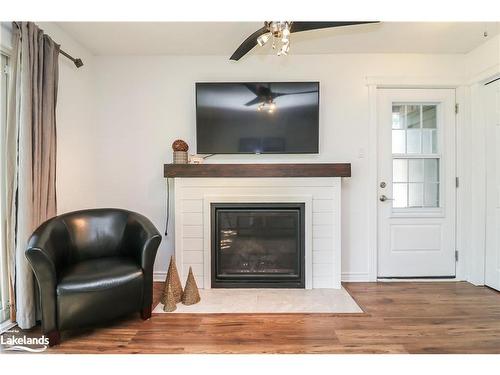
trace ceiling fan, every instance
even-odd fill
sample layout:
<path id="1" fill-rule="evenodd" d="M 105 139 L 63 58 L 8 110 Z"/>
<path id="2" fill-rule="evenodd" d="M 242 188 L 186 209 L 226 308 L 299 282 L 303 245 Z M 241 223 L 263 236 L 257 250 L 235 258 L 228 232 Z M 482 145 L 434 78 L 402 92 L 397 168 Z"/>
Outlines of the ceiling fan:
<path id="1" fill-rule="evenodd" d="M 357 25 L 371 23 L 377 23 L 380 21 L 344 21 L 322 22 L 314 22 L 270 21 L 266 21 L 263 27 L 255 32 L 245 39 L 232 55 L 229 59 L 237 61 L 257 45 L 263 46 L 271 40 L 273 48 L 276 48 L 278 44 L 281 44 L 277 55 L 287 55 L 290 47 L 290 34 L 293 33 L 312 30 L 337 27 Z"/>

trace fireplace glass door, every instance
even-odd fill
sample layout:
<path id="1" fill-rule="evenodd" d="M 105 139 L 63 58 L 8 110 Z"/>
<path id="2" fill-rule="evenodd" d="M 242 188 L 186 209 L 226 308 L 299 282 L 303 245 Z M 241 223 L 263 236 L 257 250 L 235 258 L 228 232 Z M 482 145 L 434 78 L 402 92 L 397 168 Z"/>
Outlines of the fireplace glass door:
<path id="1" fill-rule="evenodd" d="M 239 288 L 270 287 L 304 288 L 304 204 L 297 203 L 289 204 L 274 203 L 270 204 L 254 203 L 241 204 L 226 203 L 212 205 L 212 287 L 235 287 Z"/>

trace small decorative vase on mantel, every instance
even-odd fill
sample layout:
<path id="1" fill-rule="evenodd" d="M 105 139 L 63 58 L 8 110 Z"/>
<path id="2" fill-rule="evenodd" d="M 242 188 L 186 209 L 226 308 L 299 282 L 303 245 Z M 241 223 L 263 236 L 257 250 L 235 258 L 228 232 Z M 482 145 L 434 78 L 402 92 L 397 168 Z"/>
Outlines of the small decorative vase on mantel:
<path id="1" fill-rule="evenodd" d="M 173 152 L 173 164 L 188 164 L 188 152 L 189 146 L 184 140 L 178 139 L 173 142 L 172 146 Z"/>

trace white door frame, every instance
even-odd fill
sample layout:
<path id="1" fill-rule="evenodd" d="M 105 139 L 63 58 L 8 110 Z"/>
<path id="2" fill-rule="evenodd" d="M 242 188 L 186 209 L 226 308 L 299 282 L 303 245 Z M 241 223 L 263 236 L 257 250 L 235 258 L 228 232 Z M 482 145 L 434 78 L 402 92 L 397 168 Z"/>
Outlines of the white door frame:
<path id="1" fill-rule="evenodd" d="M 377 90 L 382 88 L 407 89 L 431 89 L 435 88 L 448 89 L 456 89 L 456 103 L 464 102 L 463 79 L 454 77 L 448 78 L 413 78 L 391 77 L 367 77 L 367 81 L 369 104 L 369 131 L 368 135 L 369 147 L 368 155 L 370 163 L 369 167 L 370 173 L 367 188 L 369 231 L 368 239 L 369 253 L 369 281 L 373 282 L 377 281 L 378 269 L 378 195 L 378 137 L 377 94 Z M 456 275 L 454 279 L 446 279 L 450 281 L 464 280 L 464 260 L 465 256 L 459 256 L 456 266 Z M 458 234 L 460 228 L 458 223 L 459 203 L 462 199 L 459 188 L 457 189 L 456 196 L 456 212 L 457 220 L 456 231 Z M 463 137 L 459 135 L 461 128 L 457 126 L 457 134 L 456 155 L 460 155 L 462 145 L 457 141 Z M 456 117 L 457 125 L 464 123 L 464 113 L 459 112 Z M 461 159 L 457 157 L 456 162 L 457 176 L 461 170 Z M 457 238 L 457 248 L 461 247 Z"/>

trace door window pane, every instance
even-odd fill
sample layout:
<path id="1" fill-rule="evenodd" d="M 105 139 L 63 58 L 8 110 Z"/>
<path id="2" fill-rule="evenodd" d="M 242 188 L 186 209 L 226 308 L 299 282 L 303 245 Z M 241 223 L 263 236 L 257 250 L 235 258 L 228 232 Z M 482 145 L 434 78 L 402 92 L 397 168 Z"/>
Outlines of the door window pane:
<path id="1" fill-rule="evenodd" d="M 404 129 L 405 127 L 404 117 L 405 107 L 404 105 L 393 105 L 392 110 L 392 129 Z"/>
<path id="2" fill-rule="evenodd" d="M 393 207 L 398 208 L 403 208 L 407 207 L 408 203 L 407 202 L 407 185 L 409 184 L 403 183 L 394 183 L 393 186 Z"/>
<path id="3" fill-rule="evenodd" d="M 428 154 L 437 153 L 437 105 L 415 105 L 417 104 L 405 105 L 392 105 L 392 143 L 393 153 L 409 153 L 414 154 L 419 153 Z"/>
<path id="4" fill-rule="evenodd" d="M 420 124 L 421 124 L 420 117 L 420 106 L 418 105 L 407 105 L 406 108 L 406 118 L 407 128 L 410 129 L 417 129 L 421 127 Z"/>
<path id="5" fill-rule="evenodd" d="M 427 207 L 439 207 L 439 184 L 437 183 L 426 183 L 424 186 L 424 206 Z"/>
<path id="6" fill-rule="evenodd" d="M 432 154 L 437 152 L 437 131 L 434 129 L 423 129 L 422 132 L 422 153 L 425 154 Z"/>
<path id="7" fill-rule="evenodd" d="M 438 153 L 438 146 L 437 131 L 433 131 L 432 144 L 432 152 L 430 153 Z"/>
<path id="8" fill-rule="evenodd" d="M 439 159 L 425 159 L 424 162 L 425 178 L 425 182 L 439 182 Z"/>
<path id="9" fill-rule="evenodd" d="M 414 130 L 416 129 L 406 130 L 407 134 L 407 150 L 406 152 L 410 154 L 421 153 L 421 131 L 420 129 Z"/>
<path id="10" fill-rule="evenodd" d="M 393 159 L 393 194 L 394 196 L 393 207 L 402 208 L 409 207 L 413 208 L 422 207 L 439 207 L 439 158 L 415 158 L 407 159 L 403 158 Z"/>
<path id="11" fill-rule="evenodd" d="M 398 153 L 405 153 L 405 131 L 403 130 L 392 130 L 392 152 L 397 154 Z"/>
<path id="12" fill-rule="evenodd" d="M 393 181 L 396 182 L 407 182 L 408 180 L 408 160 L 404 159 L 394 159 L 393 162 Z"/>
<path id="13" fill-rule="evenodd" d="M 408 177 L 409 177 L 408 181 L 411 182 L 423 182 L 424 180 L 424 160 L 422 159 L 410 159 L 409 161 L 408 159 L 409 167 L 409 172 Z"/>
<path id="14" fill-rule="evenodd" d="M 423 183 L 411 183 L 410 185 L 409 183 L 408 194 L 408 207 L 413 207 L 417 208 L 423 206 Z"/>
<path id="15" fill-rule="evenodd" d="M 436 105 L 424 105 L 422 108 L 423 124 L 423 128 L 429 128 L 436 129 L 437 127 L 436 109 Z"/>

